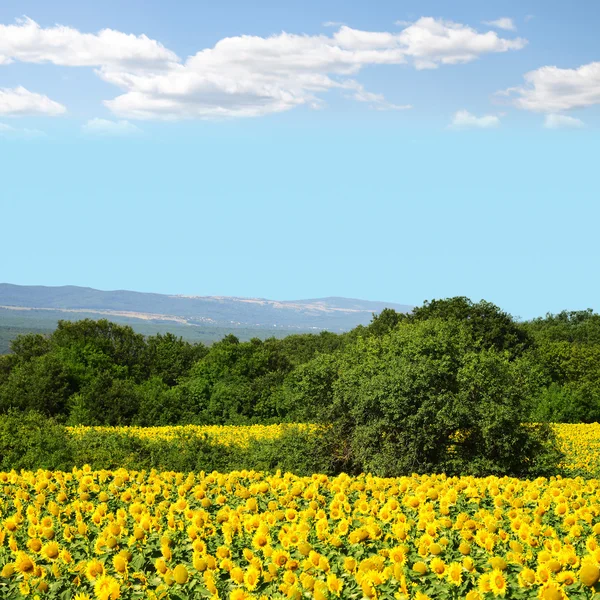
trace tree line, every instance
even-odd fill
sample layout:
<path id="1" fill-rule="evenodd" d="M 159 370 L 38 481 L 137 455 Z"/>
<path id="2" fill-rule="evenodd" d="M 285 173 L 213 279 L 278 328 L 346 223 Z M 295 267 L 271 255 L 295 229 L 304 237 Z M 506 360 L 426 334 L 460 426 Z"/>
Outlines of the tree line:
<path id="1" fill-rule="evenodd" d="M 545 464 L 558 460 L 543 443 L 552 435 L 531 423 L 600 421 L 600 316 L 591 310 L 566 312 L 520 323 L 492 303 L 459 297 L 427 302 L 406 315 L 386 308 L 368 324 L 342 334 L 324 332 L 242 342 L 231 334 L 209 347 L 188 342 L 170 334 L 145 337 L 124 326 L 104 320 L 61 321 L 52 335 L 26 334 L 14 339 L 9 355 L 0 356 L 0 415 L 35 411 L 60 424 L 109 425 L 239 424 L 314 421 L 330 425 L 328 451 L 337 471 L 363 470 L 385 474 L 442 470 L 449 473 L 524 473 L 533 468 L 526 456 L 536 456 L 535 469 L 542 473 Z"/>

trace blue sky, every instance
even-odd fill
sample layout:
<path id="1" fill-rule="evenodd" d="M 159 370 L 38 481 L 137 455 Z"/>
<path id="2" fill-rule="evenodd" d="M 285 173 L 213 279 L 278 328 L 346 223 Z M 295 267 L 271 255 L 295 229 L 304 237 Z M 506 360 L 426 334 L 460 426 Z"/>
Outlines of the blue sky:
<path id="1" fill-rule="evenodd" d="M 597 42 L 600 4 L 587 2 L 472 2 L 125 2 L 4 0 L 0 5 L 0 149 L 2 248 L 0 280 L 19 284 L 76 285 L 157 292 L 294 299 L 335 295 L 418 304 L 427 299 L 460 295 L 491 300 L 522 319 L 566 309 L 600 308 L 597 159 L 600 154 L 600 48 Z"/>

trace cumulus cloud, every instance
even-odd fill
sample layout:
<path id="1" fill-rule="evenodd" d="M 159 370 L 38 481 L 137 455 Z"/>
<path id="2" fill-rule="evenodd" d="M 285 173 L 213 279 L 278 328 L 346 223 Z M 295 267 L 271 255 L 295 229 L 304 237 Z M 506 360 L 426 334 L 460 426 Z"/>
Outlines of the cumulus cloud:
<path id="1" fill-rule="evenodd" d="M 584 127 L 584 122 L 577 118 L 565 115 L 559 114 L 549 114 L 545 116 L 544 127 L 551 129 L 568 128 L 579 128 Z"/>
<path id="2" fill-rule="evenodd" d="M 179 60 L 176 54 L 165 48 L 158 42 L 143 35 L 138 36 L 109 29 L 105 29 L 96 34 L 82 33 L 73 28 L 60 25 L 44 28 L 29 18 L 24 18 L 11 25 L 0 25 L 0 64 L 16 61 L 35 63 L 49 63 L 66 66 L 127 67 L 136 69 L 165 67 Z"/>
<path id="3" fill-rule="evenodd" d="M 436 68 L 442 65 L 470 62 L 487 53 L 521 49 L 527 42 L 519 38 L 511 40 L 501 38 L 494 32 L 480 33 L 464 25 L 427 18 L 423 18 L 398 33 L 362 31 L 343 26 L 331 36 L 306 36 L 284 33 L 270 37 L 242 36 L 223 39 L 212 48 L 201 51 L 167 73 L 144 75 L 120 72 L 102 73 L 106 80 L 125 90 L 124 94 L 105 103 L 115 114 L 126 118 L 157 119 L 253 116 L 285 111 L 300 105 L 319 106 L 322 102 L 317 94 L 334 89 L 343 89 L 355 84 L 354 76 L 365 66 L 409 64 L 418 69 Z"/>
<path id="4" fill-rule="evenodd" d="M 66 109 L 64 105 L 54 101 L 44 95 L 31 92 L 21 86 L 16 88 L 0 88 L 0 115 L 5 116 L 35 116 L 39 115 L 50 116 L 57 116 L 65 113 Z"/>
<path id="5" fill-rule="evenodd" d="M 300 35 L 283 32 L 269 37 L 244 35 L 223 39 L 183 61 L 155 40 L 106 29 L 97 34 L 85 34 L 67 27 L 42 28 L 29 19 L 10 26 L 0 26 L 0 61 L 48 62 L 71 66 L 93 66 L 101 78 L 121 89 L 123 93 L 104 104 L 121 119 L 170 119 L 256 116 L 285 111 L 301 105 L 316 107 L 322 105 L 321 94 L 328 91 L 354 89 L 356 99 L 383 108 L 404 107 L 390 103 L 377 93 L 369 97 L 357 89 L 356 75 L 366 66 L 407 64 L 417 69 L 427 69 L 473 61 L 485 54 L 518 50 L 527 43 L 523 38 L 505 39 L 493 31 L 481 33 L 467 25 L 424 16 L 397 32 L 377 32 L 354 29 L 344 25 L 331 35 Z"/>
<path id="6" fill-rule="evenodd" d="M 82 127 L 84 133 L 95 136 L 106 137 L 126 137 L 138 135 L 143 131 L 135 125 L 125 120 L 116 121 L 98 118 L 94 118 L 86 122 Z"/>
<path id="7" fill-rule="evenodd" d="M 576 108 L 585 107 L 600 103 L 600 62 L 593 62 L 574 69 L 566 69 L 555 66 L 545 66 L 524 75 L 525 85 L 512 88 L 499 93 L 511 96 L 516 96 L 513 101 L 517 107 L 528 110 L 542 112 L 554 113 Z"/>
<path id="8" fill-rule="evenodd" d="M 478 117 L 466 110 L 459 110 L 454 115 L 449 128 L 456 129 L 464 129 L 473 128 L 486 129 L 498 127 L 500 124 L 500 120 L 498 116 L 494 115 L 487 115 Z"/>
<path id="9" fill-rule="evenodd" d="M 516 31 L 516 27 L 512 18 L 506 17 L 502 17 L 495 20 L 487 21 L 483 21 L 483 25 L 484 24 L 504 30 L 511 31 Z"/>

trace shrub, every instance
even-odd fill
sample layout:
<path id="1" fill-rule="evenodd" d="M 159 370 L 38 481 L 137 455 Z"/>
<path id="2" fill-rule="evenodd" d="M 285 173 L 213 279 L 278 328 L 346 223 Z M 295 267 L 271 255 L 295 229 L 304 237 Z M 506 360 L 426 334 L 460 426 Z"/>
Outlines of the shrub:
<path id="1" fill-rule="evenodd" d="M 73 457 L 70 445 L 70 439 L 64 427 L 44 415 L 33 411 L 25 413 L 13 410 L 6 414 L 0 416 L 0 470 L 34 469 L 67 470 L 71 469 L 73 465 Z"/>
<path id="2" fill-rule="evenodd" d="M 510 354 L 481 346 L 467 327 L 457 321 L 430 320 L 413 323 L 401 323 L 387 335 L 360 339 L 339 357 L 329 394 L 321 393 L 316 396 L 333 398 L 326 406 L 320 405 L 311 396 L 315 381 L 309 366 L 295 388 L 301 393 L 308 392 L 299 402 L 310 403 L 322 422 L 331 424 L 330 437 L 339 469 L 388 476 L 433 472 L 480 475 L 490 474 L 528 476 L 548 473 L 549 465 L 557 465 L 560 458 L 549 429 L 525 425 L 529 414 L 529 398 L 537 392 L 543 378 L 526 359 L 512 360 Z"/>

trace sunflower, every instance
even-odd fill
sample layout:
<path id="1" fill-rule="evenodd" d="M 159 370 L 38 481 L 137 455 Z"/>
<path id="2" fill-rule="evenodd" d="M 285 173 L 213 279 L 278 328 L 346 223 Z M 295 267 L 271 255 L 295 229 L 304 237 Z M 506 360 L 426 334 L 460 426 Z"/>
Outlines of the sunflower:
<path id="1" fill-rule="evenodd" d="M 260 571 L 255 567 L 252 566 L 247 569 L 243 579 L 244 583 L 246 587 L 249 591 L 253 591 L 257 587 L 259 580 L 260 575 Z"/>
<path id="2" fill-rule="evenodd" d="M 431 562 L 430 565 L 431 571 L 435 573 L 440 578 L 444 576 L 446 570 L 446 566 L 443 560 L 436 556 Z"/>
<path id="3" fill-rule="evenodd" d="M 263 549 L 268 546 L 269 542 L 269 536 L 263 532 L 259 531 L 253 536 L 252 543 L 253 547 L 258 550 Z"/>
<path id="4" fill-rule="evenodd" d="M 0 573 L 1 577 L 5 578 L 9 578 L 10 577 L 14 574 L 15 568 L 13 563 L 7 563 L 2 569 Z"/>
<path id="5" fill-rule="evenodd" d="M 490 575 L 489 581 L 490 589 L 495 596 L 502 596 L 506 595 L 507 583 L 503 573 L 500 569 L 494 569 Z"/>
<path id="6" fill-rule="evenodd" d="M 184 564 L 178 564 L 173 571 L 173 575 L 175 582 L 181 585 L 185 584 L 188 580 L 189 576 L 187 569 Z"/>
<path id="7" fill-rule="evenodd" d="M 458 586 L 463 582 L 462 575 L 462 564 L 454 562 L 449 565 L 448 567 L 446 576 L 448 580 L 452 585 Z"/>
<path id="8" fill-rule="evenodd" d="M 406 552 L 405 548 L 399 546 L 392 548 L 389 552 L 389 559 L 394 563 L 398 563 L 402 565 L 406 562 Z"/>
<path id="9" fill-rule="evenodd" d="M 290 557 L 286 551 L 282 550 L 275 550 L 271 557 L 271 562 L 281 569 L 283 566 L 284 568 Z"/>
<path id="10" fill-rule="evenodd" d="M 481 575 L 478 581 L 478 588 L 479 592 L 483 594 L 487 593 L 491 591 L 490 577 L 490 573 L 486 573 Z"/>
<path id="11" fill-rule="evenodd" d="M 120 597 L 120 586 L 116 579 L 107 575 L 102 575 L 96 579 L 94 586 L 94 594 L 98 600 L 118 600 Z"/>
<path id="12" fill-rule="evenodd" d="M 31 558 L 24 552 L 18 552 L 16 558 L 14 562 L 15 570 L 24 575 L 28 575 L 34 572 L 35 565 Z"/>
<path id="13" fill-rule="evenodd" d="M 332 573 L 327 576 L 327 585 L 329 592 L 334 594 L 339 597 L 344 584 L 343 580 L 337 577 L 335 574 Z"/>
<path id="14" fill-rule="evenodd" d="M 60 549 L 57 543 L 52 541 L 44 545 L 41 549 L 41 554 L 48 560 L 52 561 L 56 559 L 59 555 Z"/>
<path id="15" fill-rule="evenodd" d="M 600 570 L 596 564 L 590 563 L 586 563 L 582 565 L 579 574 L 579 578 L 581 582 L 584 586 L 590 587 L 594 586 L 600 578 Z"/>
<path id="16" fill-rule="evenodd" d="M 117 554 L 112 558 L 113 565 L 117 573 L 122 574 L 126 573 L 127 569 L 127 561 L 125 557 L 121 554 Z"/>
<path id="17" fill-rule="evenodd" d="M 549 582 L 540 590 L 539 597 L 543 600 L 563 600 L 563 594 L 560 588 L 554 582 Z"/>
<path id="18" fill-rule="evenodd" d="M 104 568 L 103 564 L 99 561 L 94 559 L 87 563 L 85 570 L 86 577 L 92 582 L 96 580 L 98 576 L 104 575 Z"/>

